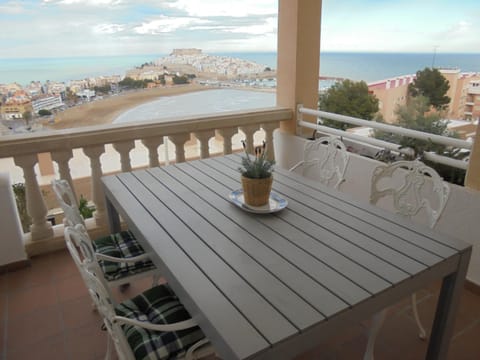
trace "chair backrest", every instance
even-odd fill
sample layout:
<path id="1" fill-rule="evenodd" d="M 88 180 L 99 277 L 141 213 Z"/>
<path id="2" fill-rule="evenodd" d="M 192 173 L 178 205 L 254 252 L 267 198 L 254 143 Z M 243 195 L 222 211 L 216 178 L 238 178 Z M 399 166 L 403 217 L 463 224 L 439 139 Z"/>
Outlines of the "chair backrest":
<path id="1" fill-rule="evenodd" d="M 433 228 L 440 217 L 446 205 L 450 191 L 449 187 L 442 179 L 435 170 L 420 161 L 417 160 L 413 161 L 400 161 L 390 164 L 382 164 L 375 169 L 372 176 L 370 202 L 377 205 L 381 199 L 387 198 L 391 201 L 395 212 L 409 218 L 416 217 L 422 209 L 425 213 L 428 225 Z"/>
<path id="2" fill-rule="evenodd" d="M 61 207 L 64 213 L 65 217 L 66 225 L 70 226 L 74 226 L 78 224 L 84 224 L 84 220 L 80 213 L 76 199 L 68 181 L 61 179 L 59 180 L 52 180 L 52 188 Z"/>
<path id="3" fill-rule="evenodd" d="M 65 231 L 65 236 L 67 247 L 72 255 L 73 260 L 79 269 L 89 293 L 92 298 L 96 308 L 104 319 L 104 323 L 108 330 L 121 359 L 132 359 L 134 358 L 123 331 L 120 324 L 114 321 L 116 314 L 114 308 L 115 303 L 109 288 L 104 279 L 97 261 L 86 230 L 82 223 L 75 226 L 66 226 Z M 74 244 L 80 244 L 81 256 Z"/>
<path id="4" fill-rule="evenodd" d="M 328 186 L 333 186 L 336 190 L 345 180 L 345 173 L 349 159 L 349 154 L 343 142 L 338 138 L 331 136 L 326 136 L 310 141 L 306 141 L 304 148 L 303 160 L 298 163 L 289 170 L 294 171 L 298 168 L 302 167 L 302 174 L 307 177 L 311 177 Z"/>

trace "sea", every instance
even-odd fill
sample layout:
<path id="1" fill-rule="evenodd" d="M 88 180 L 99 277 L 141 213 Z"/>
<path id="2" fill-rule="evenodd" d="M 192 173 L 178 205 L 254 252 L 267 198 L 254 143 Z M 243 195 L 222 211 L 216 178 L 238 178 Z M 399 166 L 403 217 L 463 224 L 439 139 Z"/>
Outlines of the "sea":
<path id="1" fill-rule="evenodd" d="M 480 53 L 472 54 L 450 53 L 386 53 L 334 52 L 321 52 L 320 57 L 320 76 L 346 78 L 358 81 L 372 82 L 401 75 L 413 74 L 427 67 L 452 68 L 459 69 L 463 72 L 480 72 Z M 0 59 L 0 84 L 15 82 L 22 85 L 26 85 L 31 81 L 56 81 L 65 82 L 103 75 L 124 75 L 126 70 L 157 59 L 168 54 L 148 54 L 142 55 L 86 57 L 42 58 L 6 58 Z M 213 55 L 229 56 L 253 61 L 272 68 L 276 68 L 277 54 L 273 52 L 240 52 L 238 53 L 209 53 Z"/>

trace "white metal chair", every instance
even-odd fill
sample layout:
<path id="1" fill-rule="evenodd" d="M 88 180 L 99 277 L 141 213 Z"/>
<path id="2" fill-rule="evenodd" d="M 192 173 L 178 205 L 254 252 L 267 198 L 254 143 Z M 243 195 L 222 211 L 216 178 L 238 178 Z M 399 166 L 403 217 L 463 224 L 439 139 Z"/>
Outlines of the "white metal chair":
<path id="1" fill-rule="evenodd" d="M 306 141 L 304 148 L 303 160 L 293 166 L 289 171 L 294 171 L 301 168 L 303 176 L 316 178 L 322 183 L 328 186 L 333 186 L 336 190 L 345 180 L 344 176 L 349 159 L 349 155 L 345 146 L 341 140 L 332 136 L 326 136 L 310 141 Z"/>
<path id="2" fill-rule="evenodd" d="M 113 287 L 127 284 L 139 278 L 152 275 L 155 285 L 160 277 L 159 272 L 141 246 L 130 231 L 122 231 L 90 241 L 90 246 L 91 250 L 94 254 L 98 264 L 109 287 Z M 59 203 L 64 212 L 66 225 L 71 226 L 81 225 L 86 229 L 85 223 L 79 211 L 75 197 L 69 183 L 65 180 L 52 180 L 52 187 Z M 86 248 L 81 248 L 79 243 L 75 245 L 85 252 Z M 90 239 L 85 229 L 86 236 Z"/>
<path id="3" fill-rule="evenodd" d="M 194 359 L 215 353 L 213 348 L 200 329 L 190 316 L 175 294 L 168 285 L 158 285 L 129 300 L 115 304 L 108 289 L 105 285 L 104 279 L 99 275 L 99 267 L 89 242 L 88 236 L 83 225 L 79 224 L 74 227 L 66 226 L 65 231 L 65 238 L 67 246 L 83 278 L 96 307 L 103 317 L 105 326 L 109 333 L 107 348 L 107 360 L 111 357 L 111 343 L 112 339 L 118 356 L 121 360 L 142 359 Z M 86 256 L 81 258 L 75 245 L 80 243 L 80 248 Z"/>
<path id="4" fill-rule="evenodd" d="M 379 206 L 379 201 L 388 200 L 396 213 L 409 218 L 418 218 L 423 214 L 423 220 L 432 228 L 436 225 L 446 205 L 450 191 L 449 187 L 438 174 L 435 170 L 418 160 L 413 161 L 398 161 L 391 164 L 382 164 L 375 169 L 372 176 L 370 202 Z M 375 341 L 386 314 L 386 309 L 374 315 L 365 354 L 363 360 L 372 360 Z M 417 307 L 416 294 L 411 296 L 413 314 L 419 330 L 419 336 L 422 340 L 426 339 L 426 332 L 419 318 Z"/>

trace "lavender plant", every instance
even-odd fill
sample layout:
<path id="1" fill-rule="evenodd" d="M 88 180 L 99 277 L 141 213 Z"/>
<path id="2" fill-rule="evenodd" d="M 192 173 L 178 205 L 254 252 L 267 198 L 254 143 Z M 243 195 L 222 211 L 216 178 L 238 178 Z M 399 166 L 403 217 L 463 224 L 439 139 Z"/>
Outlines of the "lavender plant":
<path id="1" fill-rule="evenodd" d="M 260 179 L 269 178 L 274 170 L 273 166 L 276 162 L 273 160 L 268 160 L 266 156 L 267 154 L 266 142 L 264 140 L 262 145 L 255 147 L 255 155 L 249 155 L 246 150 L 246 144 L 245 140 L 242 140 L 242 144 L 244 149 L 245 155 L 242 159 L 242 165 L 239 169 L 240 173 L 244 176 L 248 178 L 253 178 Z"/>

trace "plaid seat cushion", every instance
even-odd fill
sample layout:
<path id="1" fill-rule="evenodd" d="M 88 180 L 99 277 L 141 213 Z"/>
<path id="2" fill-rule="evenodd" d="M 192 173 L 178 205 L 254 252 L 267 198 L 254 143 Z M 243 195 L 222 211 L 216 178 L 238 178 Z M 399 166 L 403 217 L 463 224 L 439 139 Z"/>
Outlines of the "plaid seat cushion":
<path id="1" fill-rule="evenodd" d="M 145 253 L 143 249 L 130 231 L 124 231 L 97 239 L 93 241 L 93 246 L 96 252 L 118 258 L 129 258 L 141 255 Z M 103 271 L 106 279 L 109 281 L 116 280 L 132 275 L 150 270 L 155 268 L 154 264 L 149 260 L 132 263 L 119 263 L 108 261 L 100 260 L 99 264 Z"/>
<path id="2" fill-rule="evenodd" d="M 172 332 L 162 332 L 150 330 L 135 326 L 129 325 L 123 325 L 122 327 L 136 360 L 173 359 L 185 353 L 189 347 L 205 337 L 199 326 L 184 330 Z M 176 322 L 191 319 L 190 315 L 172 291 L 167 285 L 160 285 L 150 289 L 130 300 L 123 302 L 115 308 L 117 315 L 122 316 L 141 321 L 147 321 L 156 324 L 171 324 Z"/>

